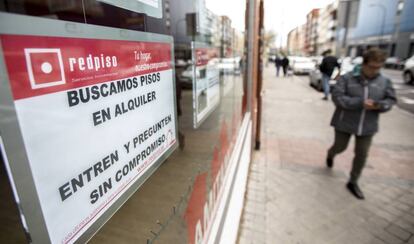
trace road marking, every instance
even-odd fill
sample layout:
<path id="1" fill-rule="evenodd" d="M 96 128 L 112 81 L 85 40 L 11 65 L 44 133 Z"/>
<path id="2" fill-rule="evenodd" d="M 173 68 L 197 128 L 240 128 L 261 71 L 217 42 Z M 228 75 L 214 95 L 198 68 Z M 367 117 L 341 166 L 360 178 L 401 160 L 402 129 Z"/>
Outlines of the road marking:
<path id="1" fill-rule="evenodd" d="M 404 89 L 405 87 L 403 85 L 397 84 L 395 84 L 393 85 L 394 89 Z"/>
<path id="2" fill-rule="evenodd" d="M 400 99 L 403 103 L 408 104 L 414 104 L 414 99 L 410 99 L 405 97 L 401 97 Z"/>
<path id="3" fill-rule="evenodd" d="M 408 95 L 412 93 L 414 93 L 414 90 L 397 90 L 398 95 Z"/>

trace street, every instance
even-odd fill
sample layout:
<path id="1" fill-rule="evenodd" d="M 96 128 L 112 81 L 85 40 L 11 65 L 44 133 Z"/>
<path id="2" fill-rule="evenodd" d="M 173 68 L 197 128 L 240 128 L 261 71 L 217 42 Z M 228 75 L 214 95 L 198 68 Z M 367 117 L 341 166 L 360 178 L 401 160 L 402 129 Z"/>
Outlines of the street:
<path id="1" fill-rule="evenodd" d="M 326 151 L 332 145 L 334 130 L 329 124 L 334 110 L 333 102 L 320 99 L 324 96 L 309 85 L 308 76 L 275 77 L 275 68 L 270 66 L 264 69 L 263 92 L 263 108 L 261 149 L 253 154 L 239 239 L 239 244 L 276 243 L 345 244 L 351 243 L 366 244 L 390 244 L 399 243 L 414 244 L 414 115 L 395 106 L 391 111 L 381 115 L 379 132 L 375 136 L 360 183 L 362 190 L 366 196 L 365 201 L 358 200 L 348 192 L 345 186 L 348 179 L 354 153 L 353 139 L 346 151 L 336 157 L 333 169 L 328 169 L 325 164 Z M 398 78 L 398 71 L 386 71 L 393 78 L 398 90 L 405 87 Z"/>
<path id="2" fill-rule="evenodd" d="M 398 98 L 398 106 L 403 109 L 412 113 L 414 113 L 414 85 L 409 85 L 405 84 L 402 78 L 402 72 L 403 71 L 399 70 L 384 69 L 383 74 L 391 79 L 393 83 L 394 88 L 396 91 Z"/>

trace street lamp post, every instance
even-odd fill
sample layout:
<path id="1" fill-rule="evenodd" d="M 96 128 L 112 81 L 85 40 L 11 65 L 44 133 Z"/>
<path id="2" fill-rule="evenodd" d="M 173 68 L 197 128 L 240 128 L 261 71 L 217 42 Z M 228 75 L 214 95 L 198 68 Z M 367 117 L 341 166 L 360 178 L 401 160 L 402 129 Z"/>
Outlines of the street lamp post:
<path id="1" fill-rule="evenodd" d="M 401 20 L 401 15 L 404 8 L 405 2 L 405 0 L 399 0 L 397 7 L 396 18 L 395 16 L 394 23 L 394 28 L 395 30 L 393 34 L 392 41 L 393 42 L 395 43 L 395 49 L 391 49 L 391 51 L 390 55 L 394 56 L 396 51 L 397 53 L 397 57 L 399 54 L 398 50 L 400 46 L 399 41 L 399 36 Z"/>
<path id="2" fill-rule="evenodd" d="M 345 5 L 345 13 L 344 22 L 343 26 L 345 30 L 344 35 L 342 42 L 342 49 L 346 49 L 348 48 L 348 42 L 347 44 L 348 38 L 348 34 L 349 30 L 351 9 L 353 2 L 359 2 L 359 0 L 339 0 L 339 3 L 344 3 Z M 347 51 L 345 50 L 345 55 L 347 55 Z"/>
<path id="3" fill-rule="evenodd" d="M 385 22 L 386 14 L 386 8 L 383 4 L 379 3 L 374 3 L 369 5 L 371 7 L 379 7 L 382 11 L 382 17 L 381 32 L 378 44 L 379 46 L 380 49 L 381 47 L 382 41 L 384 33 Z"/>

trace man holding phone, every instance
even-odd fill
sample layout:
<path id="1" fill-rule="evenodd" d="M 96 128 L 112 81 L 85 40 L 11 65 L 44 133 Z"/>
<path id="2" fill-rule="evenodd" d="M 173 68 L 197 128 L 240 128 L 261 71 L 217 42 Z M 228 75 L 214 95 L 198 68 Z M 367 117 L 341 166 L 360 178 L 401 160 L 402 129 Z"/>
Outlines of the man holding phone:
<path id="1" fill-rule="evenodd" d="M 390 80 L 380 74 L 380 69 L 383 67 L 386 57 L 385 53 L 377 48 L 372 48 L 363 53 L 363 63 L 361 69 L 356 69 L 340 77 L 332 93 L 333 101 L 336 107 L 331 123 L 335 130 L 335 139 L 333 144 L 328 151 L 326 163 L 328 168 L 332 168 L 335 156 L 343 151 L 347 148 L 351 135 L 355 136 L 355 152 L 349 181 L 346 186 L 351 193 L 358 199 L 364 199 L 364 196 L 358 185 L 358 180 L 365 165 L 372 139 L 374 135 L 378 130 L 379 113 L 389 111 L 396 102 L 396 96 Z"/>

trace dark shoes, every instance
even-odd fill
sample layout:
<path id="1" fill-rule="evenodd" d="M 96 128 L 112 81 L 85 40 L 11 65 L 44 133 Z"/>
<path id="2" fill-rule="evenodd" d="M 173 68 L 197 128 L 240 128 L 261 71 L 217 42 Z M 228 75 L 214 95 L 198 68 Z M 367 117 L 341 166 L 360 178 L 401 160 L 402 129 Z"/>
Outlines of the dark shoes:
<path id="1" fill-rule="evenodd" d="M 326 164 L 328 168 L 332 168 L 333 166 L 333 159 L 331 158 L 327 158 L 326 160 Z"/>
<path id="2" fill-rule="evenodd" d="M 323 97 L 322 100 L 326 100 L 326 101 L 330 99 L 327 97 Z"/>
<path id="3" fill-rule="evenodd" d="M 357 184 L 355 183 L 348 182 L 346 186 L 349 191 L 358 199 L 362 200 L 365 199 L 364 195 Z"/>

